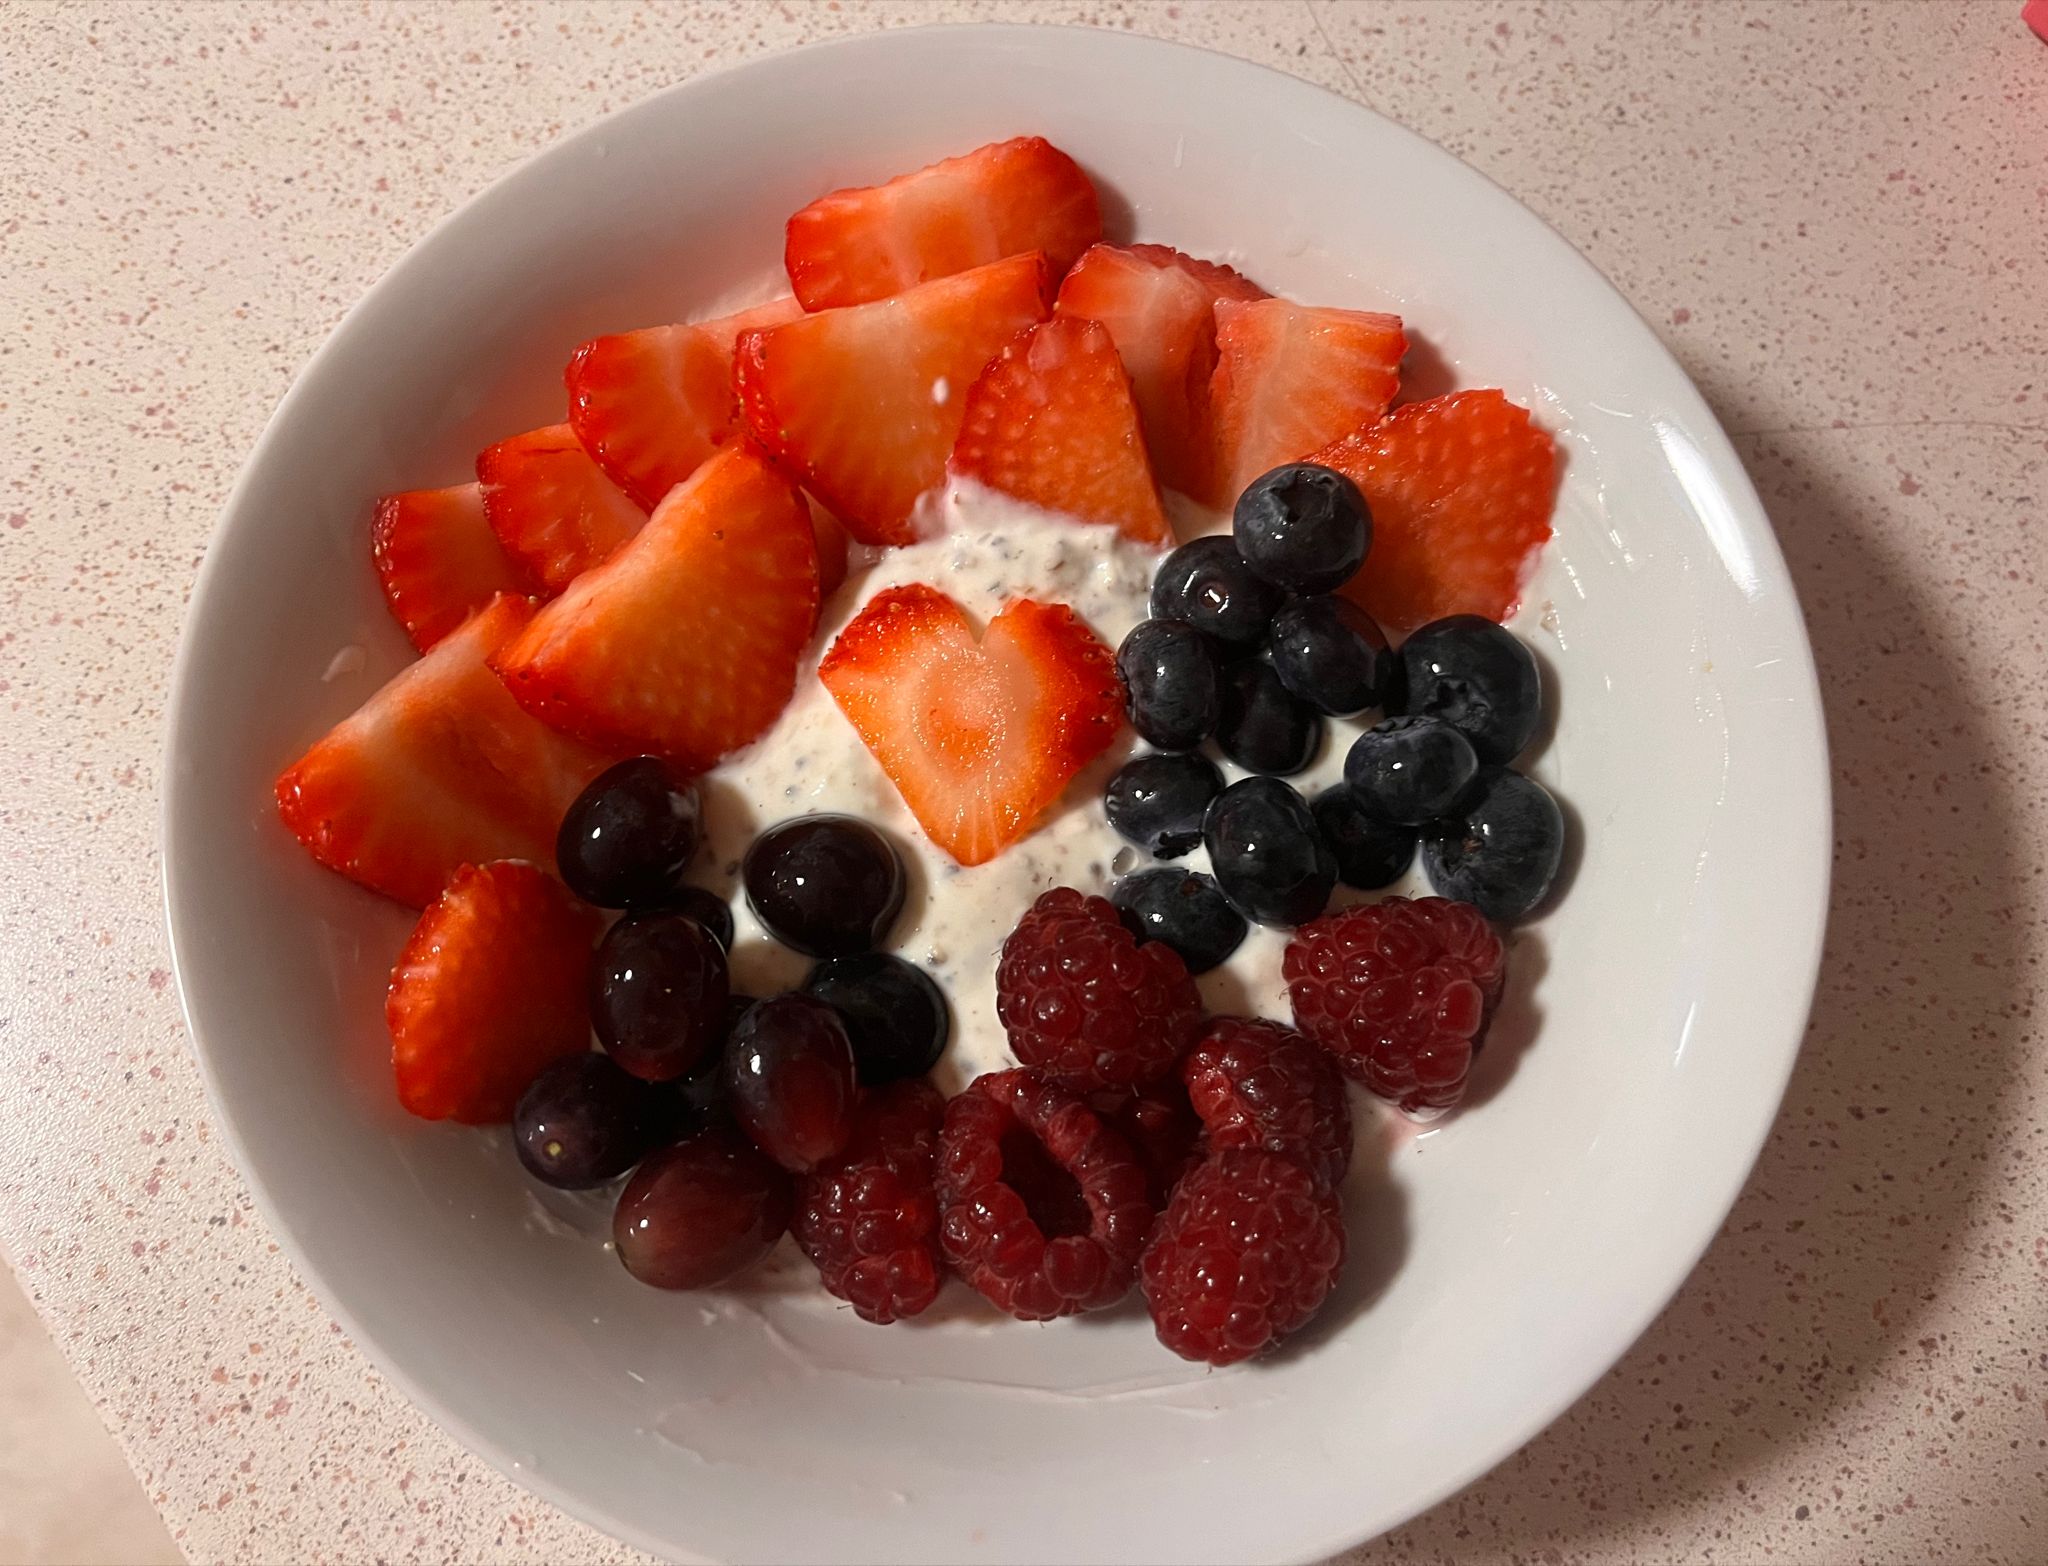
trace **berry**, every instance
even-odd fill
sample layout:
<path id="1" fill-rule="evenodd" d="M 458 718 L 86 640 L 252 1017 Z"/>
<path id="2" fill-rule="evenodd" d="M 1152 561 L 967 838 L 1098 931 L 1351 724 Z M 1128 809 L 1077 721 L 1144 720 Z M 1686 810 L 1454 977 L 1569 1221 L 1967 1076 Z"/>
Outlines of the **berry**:
<path id="1" fill-rule="evenodd" d="M 1164 751 L 1192 750 L 1214 731 L 1220 712 L 1220 670 L 1212 641 L 1185 622 L 1158 618 L 1142 621 L 1130 631 L 1116 653 L 1116 667 L 1123 686 L 1124 712 L 1139 735 Z"/>
<path id="2" fill-rule="evenodd" d="M 669 1081 L 686 1075 L 718 1044 L 730 988 L 725 953 L 713 935 L 696 920 L 677 912 L 644 912 L 621 917 L 604 934 L 590 975 L 589 1018 L 607 1052 L 629 1073 L 648 1081 Z"/>
<path id="3" fill-rule="evenodd" d="M 701 804 L 696 784 L 677 776 L 657 757 L 640 757 L 617 763 L 594 780 L 569 806 L 557 837 L 556 858 L 563 880 L 582 898 L 601 907 L 619 908 L 657 906 L 672 902 L 681 890 L 681 879 L 698 848 L 701 835 Z"/>
<path id="4" fill-rule="evenodd" d="M 1285 595 L 1246 566 L 1233 541 L 1224 535 L 1197 538 L 1175 549 L 1159 566 L 1151 589 L 1150 610 L 1154 618 L 1183 621 L 1224 643 L 1250 645 L 1261 642 Z"/>
<path id="5" fill-rule="evenodd" d="M 1414 900 L 1396 897 L 1345 909 L 1301 928 L 1289 944 L 1282 962 L 1297 1027 L 1334 1056 L 1345 1074 L 1414 1116 L 1427 1116 L 1449 1108 L 1461 1096 L 1472 1056 L 1505 982 L 1506 954 L 1500 938 L 1474 906 L 1436 898 Z"/>
<path id="6" fill-rule="evenodd" d="M 1114 526 L 1135 542 L 1163 547 L 1174 540 L 1143 443 L 1130 381 L 1106 330 L 1094 321 L 1060 317 L 1031 327 L 992 359 L 968 391 L 961 430 L 949 462 L 950 471 L 1037 506 L 1088 522 Z"/>
<path id="7" fill-rule="evenodd" d="M 1416 826 L 1448 814 L 1466 795 L 1479 771 L 1479 762 L 1467 738 L 1451 725 L 1433 717 L 1398 717 L 1384 720 L 1356 738 L 1344 762 L 1345 781 L 1364 808 L 1385 821 Z"/>
<path id="8" fill-rule="evenodd" d="M 1246 1148 L 1286 1155 L 1300 1163 L 1324 1190 L 1334 1190 L 1349 1168 L 1352 1152 L 1352 1124 L 1344 1082 L 1331 1057 L 1295 1030 L 1268 1020 L 1213 1016 L 1181 1067 L 1181 1076 L 1211 1151 Z"/>
<path id="9" fill-rule="evenodd" d="M 890 546 L 913 540 L 912 509 L 919 496 L 941 482 L 963 420 L 967 392 L 990 359 L 1024 329 L 1046 318 L 1051 298 L 1045 258 L 1033 251 L 930 281 L 883 300 L 810 314 L 770 330 L 742 333 L 735 350 L 734 375 L 743 415 L 754 439 L 823 503 L 856 540 Z"/>
<path id="10" fill-rule="evenodd" d="M 446 637 L 317 742 L 275 781 L 279 817 L 318 863 L 413 907 L 426 907 L 460 867 L 508 858 L 551 864 L 555 834 L 567 806 L 610 759 L 545 727 L 516 706 L 485 660 L 519 633 L 534 614 L 526 600 L 506 593 Z"/>
<path id="11" fill-rule="evenodd" d="M 925 1075 L 940 1059 L 950 1034 L 950 1013 L 943 993 L 927 972 L 890 953 L 874 953 L 819 962 L 803 983 L 803 992 L 827 1003 L 839 1013 L 850 1039 L 860 1083 L 872 1086 Z"/>
<path id="12" fill-rule="evenodd" d="M 410 1114 L 480 1124 L 506 1121 L 534 1076 L 555 1060 L 588 1051 L 589 1028 L 581 1001 L 596 919 L 553 878 L 530 864 L 509 861 L 459 869 L 422 916 L 392 970 L 385 1008 L 398 1096 Z"/>
<path id="13" fill-rule="evenodd" d="M 1186 1090 L 1176 1074 L 1133 1094 L 1107 1093 L 1091 1095 L 1089 1103 L 1110 1130 L 1122 1137 L 1136 1154 L 1145 1172 L 1148 1202 L 1155 1213 L 1163 1212 L 1182 1176 L 1199 1161 L 1202 1126 L 1189 1101 Z"/>
<path id="14" fill-rule="evenodd" d="M 740 875 L 749 906 L 775 940 L 812 957 L 848 957 L 873 950 L 885 940 L 903 905 L 906 882 L 903 862 L 886 835 L 864 821 L 841 814 L 819 814 L 791 818 L 762 832 L 747 849 Z"/>
<path id="15" fill-rule="evenodd" d="M 676 1080 L 674 1085 L 692 1116 L 702 1124 L 730 1121 L 731 1117 L 727 1096 L 725 1062 L 728 1043 L 739 1021 L 757 1002 L 756 997 L 740 993 L 729 993 L 711 1043 L 684 1076 Z"/>
<path id="16" fill-rule="evenodd" d="M 541 610 L 523 633 L 491 661 L 519 703 L 543 721 L 618 752 L 662 754 L 687 774 L 702 773 L 726 753 L 757 738 L 779 715 L 795 686 L 797 665 L 811 638 L 818 604 L 818 552 L 809 510 L 791 486 L 749 450 L 736 444 L 712 457 L 662 502 L 644 530 L 609 560 Z"/>
<path id="17" fill-rule="evenodd" d="M 1341 473 L 1309 463 L 1291 463 L 1260 475 L 1237 497 L 1233 514 L 1233 537 L 1246 564 L 1275 585 L 1296 595 L 1332 593 L 1356 572 L 1370 548 L 1371 520 L 1357 487 Z"/>
<path id="18" fill-rule="evenodd" d="M 1513 760 L 1533 736 L 1542 719 L 1541 680 L 1530 648 L 1501 626 L 1477 615 L 1459 615 L 1432 622 L 1410 635 L 1400 653 L 1406 713 L 1438 717 L 1466 735 L 1482 763 L 1504 764 Z"/>
<path id="19" fill-rule="evenodd" d="M 1453 818 L 1434 823 L 1423 836 L 1422 859 L 1431 885 L 1440 895 L 1473 904 L 1490 919 L 1509 924 L 1527 917 L 1547 896 L 1562 859 L 1565 823 L 1554 798 L 1536 781 L 1502 767 L 1483 771 L 1469 798 Z"/>
<path id="20" fill-rule="evenodd" d="M 727 1095 L 738 1123 L 757 1146 L 783 1167 L 797 1173 L 806 1173 L 842 1152 L 852 1136 L 858 1089 L 852 1046 L 840 1015 L 823 1000 L 800 994 L 787 994 L 757 1003 L 740 1018 L 726 1046 Z"/>
<path id="21" fill-rule="evenodd" d="M 672 1090 L 635 1079 L 605 1055 L 587 1051 L 562 1058 L 543 1070 L 522 1094 L 513 1116 L 514 1147 L 521 1163 L 532 1176 L 546 1184 L 567 1190 L 598 1186 L 622 1174 L 681 1129 L 690 1113 L 682 1098 Z"/>
<path id="22" fill-rule="evenodd" d="M 1272 621 L 1269 643 L 1272 666 L 1284 686 L 1299 699 L 1327 714 L 1349 717 L 1384 703 L 1398 664 L 1380 630 L 1362 610 L 1345 598 L 1321 596 L 1298 599 L 1285 606 Z"/>
<path id="23" fill-rule="evenodd" d="M 945 1260 L 998 1308 L 1024 1320 L 1043 1320 L 1111 1305 L 1128 1290 L 1154 1213 L 1146 1197 L 1146 1173 L 1134 1152 L 1083 1100 L 1025 1070 L 983 1075 L 947 1104 L 935 1162 Z"/>
<path id="24" fill-rule="evenodd" d="M 1342 471 L 1360 486 L 1374 519 L 1374 545 L 1367 562 L 1343 590 L 1387 630 L 1404 634 L 1442 617 L 1469 613 L 1502 622 L 1514 611 L 1530 563 L 1549 537 L 1556 485 L 1556 455 L 1552 439 L 1497 390 L 1462 392 L 1405 405 L 1374 426 L 1357 430 L 1314 455 L 1312 460 Z"/>
<path id="25" fill-rule="evenodd" d="M 695 887 L 684 887 L 667 902 L 665 910 L 684 915 L 696 921 L 717 941 L 721 948 L 729 952 L 734 938 L 734 919 L 729 903 L 711 892 Z"/>
<path id="26" fill-rule="evenodd" d="M 938 1204 L 933 1181 L 934 1153 L 944 1112 L 944 1098 L 924 1080 L 901 1080 L 866 1095 L 858 1113 L 851 1142 L 840 1159 L 798 1180 L 792 1231 L 831 1294 L 850 1303 L 861 1319 L 885 1325 L 920 1313 L 936 1299 L 943 1277 Z"/>
<path id="27" fill-rule="evenodd" d="M 793 1204 L 791 1178 L 731 1128 L 717 1127 L 648 1156 L 622 1190 L 613 1217 L 613 1246 L 627 1271 L 642 1282 L 665 1289 L 699 1289 L 722 1282 L 766 1255 L 788 1226 Z"/>
<path id="28" fill-rule="evenodd" d="M 1176 858 L 1199 845 L 1206 808 L 1224 784 L 1217 766 L 1199 753 L 1140 755 L 1125 764 L 1111 779 L 1105 790 L 1105 815 L 1112 828 L 1129 841 L 1162 860 Z"/>
<path id="29" fill-rule="evenodd" d="M 1157 868 L 1124 877 L 1112 888 L 1111 901 L 1123 912 L 1125 925 L 1143 942 L 1162 942 L 1180 955 L 1191 976 L 1214 970 L 1238 948 L 1247 932 L 1246 920 L 1230 903 L 1211 876 L 1169 868 Z"/>
<path id="30" fill-rule="evenodd" d="M 1294 1160 L 1265 1151 L 1237 1150 L 1215 1154 L 1184 1177 L 1146 1247 L 1142 1262 L 1142 1287 L 1160 1341 L 1182 1357 L 1222 1367 L 1258 1355 L 1307 1323 L 1325 1302 L 1345 1259 L 1345 1237 L 1338 1203 Z"/>
<path id="31" fill-rule="evenodd" d="M 880 592 L 842 633 L 821 662 L 818 675 L 932 841 L 964 867 L 983 863 L 1028 833 L 1077 772 L 1106 748 L 1118 734 L 1121 696 L 1110 651 L 1068 607 L 1013 598 L 989 623 L 979 639 L 960 605 L 928 585 L 913 584 Z"/>
<path id="32" fill-rule="evenodd" d="M 1100 243 L 1086 251 L 1061 283 L 1054 312 L 1100 322 L 1107 330 L 1130 377 L 1148 448 L 1160 482 L 1189 494 L 1200 490 L 1206 467 L 1206 406 L 1209 380 L 1216 358 L 1213 306 L 1216 298 L 1263 299 L 1265 292 L 1228 267 L 1194 258 L 1160 245 L 1115 246 Z"/>
<path id="33" fill-rule="evenodd" d="M 607 560 L 645 527 L 648 512 L 611 482 L 583 448 L 569 424 L 559 424 L 500 441 L 477 456 L 476 469 L 487 520 L 502 549 L 526 577 L 552 594 L 564 590 L 577 576 Z"/>
<path id="34" fill-rule="evenodd" d="M 1223 678 L 1220 716 L 1216 732 L 1217 743 L 1225 756 L 1252 772 L 1289 776 L 1306 768 L 1320 749 L 1325 729 L 1324 719 L 1315 708 L 1291 694 L 1268 661 L 1251 658 L 1228 669 Z"/>
<path id="35" fill-rule="evenodd" d="M 1317 917 L 1326 905 L 1336 880 L 1336 860 L 1320 835 L 1308 806 L 1291 786 L 1273 777 L 1250 777 L 1229 786 L 1212 803 L 1205 821 L 1204 838 L 1217 884 L 1233 906 L 1250 919 L 1267 925 L 1294 926 Z"/>
<path id="36" fill-rule="evenodd" d="M 1387 822 L 1374 815 L 1351 788 L 1340 785 L 1323 790 L 1310 805 L 1316 826 L 1335 857 L 1339 881 L 1362 890 L 1376 890 L 1391 884 L 1406 873 L 1415 858 L 1417 831 L 1413 827 Z"/>
<path id="37" fill-rule="evenodd" d="M 1208 391 L 1211 449 L 1208 488 L 1202 498 L 1217 509 L 1228 507 L 1257 477 L 1281 466 L 1305 459 L 1332 466 L 1313 454 L 1325 445 L 1380 418 L 1397 389 L 1399 364 L 1407 346 L 1400 318 L 1387 314 L 1305 306 L 1283 299 L 1221 300 L 1215 306 L 1217 360 Z"/>
<path id="38" fill-rule="evenodd" d="M 1055 278 L 1101 236 L 1101 218 L 1095 189 L 1073 159 L 1040 137 L 1021 137 L 981 147 L 872 187 L 839 189 L 798 211 L 787 223 L 785 261 L 792 284 L 806 311 L 853 305 L 894 295 L 931 280 L 1032 251 L 1044 251 Z"/>
<path id="39" fill-rule="evenodd" d="M 372 555 L 388 607 L 418 651 L 425 653 L 500 593 L 522 591 L 525 585 L 488 525 L 478 484 L 388 495 L 377 501 L 372 524 Z"/>
<path id="40" fill-rule="evenodd" d="M 1003 944 L 997 971 L 997 1010 L 1017 1060 L 1075 1091 L 1136 1088 L 1164 1076 L 1182 1053 L 1198 1022 L 1201 1002 L 1180 954 L 1161 941 L 1140 946 L 1109 901 L 1065 887 L 1043 892 Z"/>
<path id="41" fill-rule="evenodd" d="M 653 327 L 596 338 L 577 347 L 565 371 L 570 427 L 583 448 L 616 486 L 648 512 L 741 429 L 732 381 L 733 350 L 738 333 L 778 326 L 804 313 L 794 297 L 783 298 L 715 321 Z"/>

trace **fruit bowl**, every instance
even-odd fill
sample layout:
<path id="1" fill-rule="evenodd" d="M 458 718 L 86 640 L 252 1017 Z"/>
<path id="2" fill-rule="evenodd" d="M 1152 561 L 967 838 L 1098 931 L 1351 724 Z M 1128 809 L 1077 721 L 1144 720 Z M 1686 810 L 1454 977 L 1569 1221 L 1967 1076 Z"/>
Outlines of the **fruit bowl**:
<path id="1" fill-rule="evenodd" d="M 167 899 L 179 984 L 215 1111 L 273 1231 L 368 1354 L 459 1440 L 565 1509 L 662 1555 L 787 1560 L 1311 1559 L 1398 1524 L 1499 1461 L 1580 1396 L 1660 1310 L 1719 1227 L 1770 1125 L 1807 1016 L 1825 913 L 1830 836 L 1825 751 L 1810 653 L 1769 524 L 1711 412 L 1653 335 L 1587 262 L 1506 194 L 1407 131 L 1293 79 L 1211 53 L 1089 30 L 979 27 L 892 33 L 799 51 L 682 85 L 561 141 L 440 224 L 349 314 L 282 403 L 233 492 L 198 584 L 174 682 L 165 813 Z M 714 311 L 777 267 L 781 219 L 819 193 L 1023 131 L 1047 135 L 1078 157 L 1104 190 L 1113 233 L 1240 261 L 1278 292 L 1404 315 L 1436 366 L 1532 407 L 1565 451 L 1556 533 L 1515 627 L 1539 649 L 1553 707 L 1533 765 L 1573 811 L 1567 897 L 1519 935 L 1511 990 L 1464 1110 L 1432 1127 L 1386 1132 L 1337 1297 L 1311 1330 L 1271 1359 L 1212 1372 L 1165 1356 L 1136 1308 L 1038 1326 L 994 1319 L 956 1289 L 916 1323 L 881 1331 L 774 1266 L 723 1292 L 667 1296 L 590 1255 L 589 1211 L 510 1177 L 503 1137 L 414 1122 L 391 1099 L 380 998 L 412 915 L 312 866 L 275 824 L 269 784 L 281 763 L 360 701 L 408 657 L 361 544 L 369 498 L 425 482 L 458 483 L 489 441 L 560 416 L 562 353 L 593 334 Z"/>

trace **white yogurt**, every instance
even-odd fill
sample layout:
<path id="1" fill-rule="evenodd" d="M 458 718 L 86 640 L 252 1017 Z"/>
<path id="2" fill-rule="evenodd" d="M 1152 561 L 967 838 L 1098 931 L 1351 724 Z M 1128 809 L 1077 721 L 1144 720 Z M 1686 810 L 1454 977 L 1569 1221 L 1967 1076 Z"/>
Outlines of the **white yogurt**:
<path id="1" fill-rule="evenodd" d="M 759 831 L 789 816 L 820 811 L 853 814 L 890 832 L 904 853 L 910 881 L 905 908 L 890 940 L 892 950 L 931 972 L 953 1004 L 953 1039 L 934 1079 L 949 1094 L 982 1072 L 1014 1065 L 995 1009 L 995 971 L 1000 945 L 1036 896 L 1057 885 L 1105 896 L 1118 875 L 1151 862 L 1109 828 L 1102 807 L 1103 786 L 1134 749 L 1129 731 L 1076 778 L 1031 834 L 983 865 L 964 869 L 929 841 L 874 758 L 816 677 L 816 660 L 875 593 L 919 581 L 947 593 L 983 625 L 1015 596 L 1067 604 L 1113 649 L 1144 615 L 1158 554 L 1104 526 L 1083 524 L 972 484 L 956 484 L 929 500 L 922 541 L 886 551 L 856 551 L 847 580 L 823 609 L 821 630 L 788 706 L 768 733 L 703 779 L 711 867 L 725 891 L 734 891 L 742 853 Z M 1286 933 L 1254 926 L 1238 953 L 1199 982 L 1209 1010 L 1288 1016 L 1280 968 Z M 800 983 L 810 961 L 776 944 L 736 895 L 733 985 L 744 994 L 769 995 Z M 1352 725 L 1337 723 L 1313 769 L 1292 781 L 1308 793 L 1338 777 Z M 1207 517 L 1185 517 L 1181 536 L 1203 530 Z M 1174 864 L 1207 870 L 1199 848 Z"/>

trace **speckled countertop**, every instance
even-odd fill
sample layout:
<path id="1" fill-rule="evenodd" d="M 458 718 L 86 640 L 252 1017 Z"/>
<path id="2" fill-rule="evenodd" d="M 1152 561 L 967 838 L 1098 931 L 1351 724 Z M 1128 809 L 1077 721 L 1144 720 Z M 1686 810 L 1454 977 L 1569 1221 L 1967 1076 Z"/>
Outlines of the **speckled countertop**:
<path id="1" fill-rule="evenodd" d="M 463 1453 L 385 1384 L 293 1275 L 211 1129 L 173 994 L 159 910 L 156 802 L 165 678 L 194 570 L 235 469 L 294 374 L 352 301 L 439 216 L 567 128 L 695 72 L 832 33 L 946 18 L 1069 20 L 1173 36 L 1280 66 L 1378 108 L 1473 162 L 1565 232 L 1655 324 L 1726 421 L 1777 525 L 1812 624 L 1836 757 L 1837 885 L 1815 1022 L 1774 1139 L 1717 1244 L 1664 1318 L 1570 1415 L 1486 1480 L 1351 1559 L 1361 1562 L 2037 1561 L 2048 1555 L 2048 1083 L 2039 1016 L 2048 929 L 2048 50 L 2019 25 L 2017 0 L 1941 4 L 1320 4 L 339 5 L 9 4 L 0 19 L 0 845 L 0 1243 L 184 1549 L 194 1560 L 620 1560 L 630 1552 L 554 1512 Z"/>

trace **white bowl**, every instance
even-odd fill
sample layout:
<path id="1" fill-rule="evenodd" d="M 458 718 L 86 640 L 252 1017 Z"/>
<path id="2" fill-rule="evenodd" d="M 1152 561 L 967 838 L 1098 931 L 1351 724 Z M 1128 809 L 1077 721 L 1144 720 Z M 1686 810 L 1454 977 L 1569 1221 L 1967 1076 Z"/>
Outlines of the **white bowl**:
<path id="1" fill-rule="evenodd" d="M 1816 686 L 1797 605 L 1765 517 L 1715 418 L 1659 342 L 1585 260 L 1507 195 L 1423 140 L 1333 95 L 1235 59 L 1104 32 L 982 27 L 883 34 L 779 56 L 682 85 L 561 141 L 431 232 L 349 315 L 282 403 L 232 495 L 196 591 L 175 683 L 166 810 L 168 904 L 181 991 L 218 1117 L 277 1236 L 369 1355 L 459 1439 L 560 1506 L 655 1552 L 757 1560 L 1304 1559 L 1393 1527 L 1501 1460 L 1581 1395 L 1655 1315 L 1717 1230 L 1769 1127 L 1807 1015 L 1826 903 L 1830 815 Z M 1512 995 L 1469 1108 L 1428 1135 L 1387 1148 L 1388 1177 L 1356 1181 L 1353 1265 L 1323 1323 L 1274 1362 L 1209 1375 L 1164 1353 L 1139 1310 L 1033 1328 L 954 1306 L 911 1328 L 869 1328 L 805 1288 L 680 1297 L 649 1290 L 541 1209 L 500 1142 L 407 1119 L 390 1093 L 380 999 L 408 915 L 313 866 L 272 817 L 272 775 L 405 659 L 368 562 L 367 501 L 381 491 L 460 480 L 489 439 L 560 417 L 565 353 L 592 333 L 678 318 L 777 264 L 783 217 L 813 196 L 1025 130 L 1050 135 L 1099 177 L 1115 227 L 1239 262 L 1276 292 L 1400 312 L 1462 385 L 1497 385 L 1534 408 L 1567 452 L 1557 533 L 1519 624 L 1547 661 L 1557 725 L 1537 768 L 1572 809 L 1577 864 L 1557 909 L 1520 938 Z"/>

